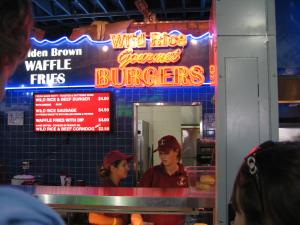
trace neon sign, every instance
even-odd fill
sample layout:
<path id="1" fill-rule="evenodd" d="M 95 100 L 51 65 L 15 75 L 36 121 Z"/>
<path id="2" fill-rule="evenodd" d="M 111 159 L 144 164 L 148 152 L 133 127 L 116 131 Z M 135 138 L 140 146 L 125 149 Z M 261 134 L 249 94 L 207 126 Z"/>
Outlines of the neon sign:
<path id="1" fill-rule="evenodd" d="M 146 46 L 146 34 L 144 33 L 139 34 L 135 33 L 130 33 L 132 34 L 111 34 L 110 36 L 112 44 L 112 46 L 114 49 L 133 48 L 145 48 Z"/>
<path id="2" fill-rule="evenodd" d="M 121 68 L 125 67 L 130 64 L 151 64 L 158 63 L 156 64 L 169 63 L 174 63 L 178 61 L 180 59 L 182 51 L 181 49 L 177 49 L 173 51 L 164 53 L 165 52 L 153 53 L 134 53 L 132 48 L 129 48 L 124 50 L 118 55 L 117 60 L 119 64 L 119 68 Z"/>
<path id="3" fill-rule="evenodd" d="M 196 37 L 190 34 L 185 35 L 176 30 L 169 32 L 158 32 L 146 33 L 139 31 L 127 34 L 119 34 L 111 35 L 110 39 L 102 41 L 98 41 L 92 40 L 89 36 L 84 35 L 75 40 L 70 41 L 66 36 L 54 41 L 45 40 L 39 41 L 31 37 L 31 43 L 32 47 L 25 60 L 16 70 L 14 75 L 9 80 L 5 89 L 63 88 L 86 87 L 94 88 L 111 87 L 148 87 L 199 86 L 205 84 L 210 84 L 214 76 L 210 73 L 208 59 L 209 39 L 211 36 L 208 32 Z"/>
<path id="4" fill-rule="evenodd" d="M 211 83 L 211 86 L 215 86 L 217 81 L 216 69 L 215 65 L 210 65 L 209 68 L 209 75 Z"/>
<path id="5" fill-rule="evenodd" d="M 173 64 L 179 61 L 182 56 L 184 47 L 187 45 L 187 36 L 181 33 L 177 34 L 169 34 L 165 32 L 150 32 L 149 47 L 152 49 L 175 48 L 174 50 L 158 52 L 142 52 L 140 53 L 134 52 L 134 49 L 143 49 L 147 48 L 147 42 L 146 33 L 140 33 L 110 34 L 113 49 L 124 49 L 117 55 L 117 62 L 119 63 L 119 67 L 105 68 L 95 68 L 95 88 L 104 88 L 112 86 L 118 88 L 125 86 L 128 87 L 142 87 L 187 86 L 201 86 L 205 80 L 203 67 L 199 65 L 194 65 L 190 67 L 183 66 L 165 65 L 161 66 L 161 64 Z M 132 65 L 137 65 L 135 64 L 148 65 L 144 68 L 140 68 Z M 152 66 L 158 64 L 158 67 Z M 132 67 L 126 67 L 130 65 Z"/>
<path id="6" fill-rule="evenodd" d="M 196 65 L 189 68 L 184 66 L 161 66 L 157 67 L 150 66 L 143 69 L 143 70 L 137 67 L 127 67 L 122 69 L 116 68 L 101 68 L 95 69 L 95 87 L 100 88 L 106 88 L 112 86 L 118 88 L 125 86 L 128 87 L 144 87 L 183 86 L 201 86 L 205 80 L 203 67 Z"/>
<path id="7" fill-rule="evenodd" d="M 111 34 L 110 37 L 112 41 L 112 45 L 114 49 L 133 48 L 146 48 L 146 33 L 142 32 L 144 33 L 135 33 L 115 34 Z M 166 47 L 175 47 L 177 46 L 182 47 L 186 46 L 187 42 L 187 36 L 181 33 L 177 35 L 173 34 L 169 34 L 165 32 L 150 32 L 150 46 L 151 48 Z"/>

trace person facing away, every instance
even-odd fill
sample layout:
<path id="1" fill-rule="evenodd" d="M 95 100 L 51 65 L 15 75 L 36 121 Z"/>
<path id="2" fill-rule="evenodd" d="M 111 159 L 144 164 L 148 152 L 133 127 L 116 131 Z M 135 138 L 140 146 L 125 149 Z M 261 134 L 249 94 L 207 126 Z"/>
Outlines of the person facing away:
<path id="1" fill-rule="evenodd" d="M 103 178 L 102 187 L 119 187 L 121 180 L 126 179 L 128 175 L 129 167 L 128 162 L 133 159 L 133 157 L 125 154 L 118 150 L 114 150 L 106 154 L 103 161 L 103 164 L 99 172 L 99 176 Z M 101 214 L 103 213 L 89 212 L 89 223 L 99 225 L 127 225 L 129 220 L 129 215 L 125 214 Z"/>
<path id="2" fill-rule="evenodd" d="M 64 225 L 64 222 L 56 212 L 32 196 L 20 190 L 10 187 L 6 187 L 2 186 L 0 189 L 0 224 L 3 225 Z"/>
<path id="3" fill-rule="evenodd" d="M 31 7 L 31 1 L 27 0 L 1 0 L 0 3 L 0 100 L 2 100 L 5 92 L 4 88 L 7 81 L 16 68 L 19 63 L 23 61 L 30 47 L 30 34 L 33 22 Z M 2 186 L 0 189 L 0 225 L 63 225 L 64 223 L 57 213 L 37 199 L 22 191 L 7 187 Z"/>
<path id="4" fill-rule="evenodd" d="M 30 47 L 30 35 L 33 23 L 31 7 L 31 1 L 27 0 L 1 0 L 0 3 L 0 100 L 2 100 L 4 96 L 5 90 L 5 86 L 8 79 L 15 70 L 19 63 L 23 61 Z"/>
<path id="5" fill-rule="evenodd" d="M 180 163 L 181 155 L 181 147 L 176 138 L 170 135 L 166 135 L 158 141 L 158 148 L 154 152 L 158 151 L 161 164 L 153 167 L 147 170 L 142 177 L 139 183 L 138 187 L 149 187 L 172 188 L 183 188 L 188 187 L 188 182 L 186 173 L 184 170 L 184 166 Z M 133 225 L 138 225 L 143 224 L 143 221 L 155 223 L 153 224 L 157 225 L 183 225 L 185 222 L 185 216 L 181 215 L 143 215 L 142 218 L 140 214 L 132 214 L 131 221 Z"/>
<path id="6" fill-rule="evenodd" d="M 292 142 L 275 142 L 269 141 L 260 145 L 252 150 L 245 159 L 238 172 L 234 184 L 232 196 L 232 204 L 235 214 L 234 225 L 293 225 L 300 224 L 300 143 Z"/>

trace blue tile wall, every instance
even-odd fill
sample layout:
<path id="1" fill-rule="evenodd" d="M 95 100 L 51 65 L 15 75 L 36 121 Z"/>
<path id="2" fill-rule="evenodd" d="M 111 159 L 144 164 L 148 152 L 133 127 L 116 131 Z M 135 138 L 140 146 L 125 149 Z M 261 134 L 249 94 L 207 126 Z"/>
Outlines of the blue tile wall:
<path id="1" fill-rule="evenodd" d="M 206 85 L 201 87 L 167 88 L 129 88 L 113 89 L 111 88 L 100 91 L 111 91 L 113 98 L 112 104 L 113 116 L 112 133 L 37 133 L 33 132 L 33 93 L 66 92 L 92 92 L 96 89 L 79 88 L 81 89 L 63 89 L 17 90 L 8 90 L 6 94 L 6 100 L 0 104 L 0 163 L 7 183 L 15 174 L 22 174 L 22 170 L 21 165 L 22 161 L 30 161 L 30 168 L 28 173 L 39 177 L 42 184 L 49 185 L 59 185 L 60 181 L 59 176 L 60 171 L 65 170 L 71 176 L 73 181 L 83 179 L 90 186 L 96 186 L 100 184 L 100 180 L 97 174 L 97 166 L 101 165 L 103 157 L 110 150 L 118 149 L 129 154 L 133 153 L 133 103 L 138 102 L 161 102 L 179 104 L 187 104 L 193 102 L 201 102 L 203 106 L 203 114 L 208 113 L 214 113 L 213 97 L 215 92 L 214 88 Z M 24 126 L 8 126 L 7 121 L 7 111 L 24 111 Z M 122 185 L 131 186 L 135 184 L 135 178 L 132 172 Z M 213 137 L 212 133 L 204 130 L 204 135 Z"/>

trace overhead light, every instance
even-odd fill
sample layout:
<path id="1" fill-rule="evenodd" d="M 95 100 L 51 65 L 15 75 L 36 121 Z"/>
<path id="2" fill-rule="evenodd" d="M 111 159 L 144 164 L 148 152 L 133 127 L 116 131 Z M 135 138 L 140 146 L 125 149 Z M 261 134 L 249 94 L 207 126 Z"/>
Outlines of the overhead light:
<path id="1" fill-rule="evenodd" d="M 107 47 L 109 46 L 105 45 L 102 47 L 102 51 L 105 52 L 107 52 L 109 48 Z"/>
<path id="2" fill-rule="evenodd" d="M 191 41 L 192 46 L 193 45 L 197 45 L 197 40 L 193 39 Z"/>

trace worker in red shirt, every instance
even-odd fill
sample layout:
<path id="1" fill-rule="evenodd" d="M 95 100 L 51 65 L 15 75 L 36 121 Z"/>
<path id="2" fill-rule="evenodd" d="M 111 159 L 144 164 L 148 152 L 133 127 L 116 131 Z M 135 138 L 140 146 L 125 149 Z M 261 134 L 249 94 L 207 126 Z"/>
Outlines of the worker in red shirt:
<path id="1" fill-rule="evenodd" d="M 188 187 L 188 182 L 186 173 L 185 173 L 183 165 L 180 163 L 181 155 L 181 147 L 177 140 L 174 136 L 168 135 L 161 138 L 158 142 L 158 148 L 154 151 L 158 151 L 161 162 L 161 164 L 153 167 L 147 170 L 144 174 L 140 181 L 139 186 L 142 187 L 151 187 L 172 188 L 174 187 L 179 188 L 183 188 Z M 143 221 L 147 222 L 151 222 L 155 225 L 183 225 L 185 222 L 185 215 L 149 215 L 132 214 L 131 221 L 133 225 L 139 225 L 143 224 Z"/>
<path id="2" fill-rule="evenodd" d="M 103 161 L 103 165 L 99 172 L 99 176 L 103 178 L 103 187 L 120 187 L 120 181 L 127 178 L 129 167 L 128 163 L 133 159 L 133 157 L 125 154 L 118 150 L 114 150 L 106 154 Z M 125 214 L 116 214 L 118 213 L 113 214 L 109 213 L 110 214 L 106 214 L 95 212 L 90 212 L 88 219 L 90 224 L 95 225 L 127 225 L 129 220 L 129 215 Z"/>

